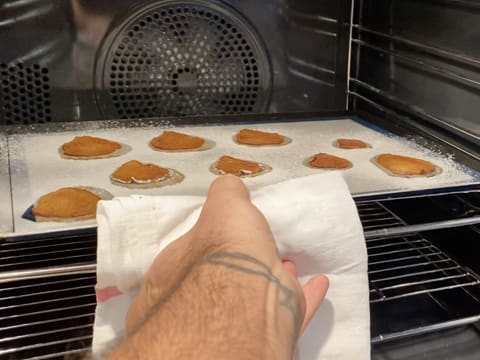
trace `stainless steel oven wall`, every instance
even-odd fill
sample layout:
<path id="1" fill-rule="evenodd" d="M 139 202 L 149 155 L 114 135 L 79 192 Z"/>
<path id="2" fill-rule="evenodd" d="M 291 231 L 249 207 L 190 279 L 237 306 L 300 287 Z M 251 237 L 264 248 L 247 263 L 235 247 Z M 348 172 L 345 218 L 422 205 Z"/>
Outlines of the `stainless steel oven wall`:
<path id="1" fill-rule="evenodd" d="M 0 234 L 12 231 L 13 226 L 13 222 L 11 204 L 11 189 L 9 169 L 8 142 L 7 136 L 1 133 L 0 134 L 0 202 Z"/>
<path id="2" fill-rule="evenodd" d="M 320 1 L 296 0 L 228 0 L 223 1 L 197 0 L 176 1 L 88 0 L 2 0 L 0 7 L 0 124 L 38 123 L 61 121 L 186 115 L 342 111 L 346 110 L 347 69 L 351 0 L 324 0 Z"/>
<path id="3" fill-rule="evenodd" d="M 374 113 L 384 116 L 390 114 L 403 116 L 404 121 L 412 120 L 416 126 L 424 126 L 452 141 L 456 138 L 471 145 L 472 153 L 479 158 L 480 130 L 480 19 L 480 3 L 475 0 L 386 0 L 382 1 L 368 0 L 357 0 L 355 6 L 352 39 L 352 66 L 350 86 L 350 104 L 352 109 Z"/>

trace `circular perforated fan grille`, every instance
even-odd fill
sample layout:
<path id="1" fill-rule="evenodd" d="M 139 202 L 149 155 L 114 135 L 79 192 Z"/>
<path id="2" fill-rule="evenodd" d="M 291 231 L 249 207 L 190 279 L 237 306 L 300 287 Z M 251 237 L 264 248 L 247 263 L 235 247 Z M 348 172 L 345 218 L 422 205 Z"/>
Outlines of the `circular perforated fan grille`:
<path id="1" fill-rule="evenodd" d="M 104 115 L 124 118 L 187 115 L 218 114 L 234 114 L 264 111 L 268 105 L 271 76 L 269 63 L 263 48 L 249 24 L 229 9 L 201 1 L 189 2 L 171 2 L 159 4 L 140 10 L 126 21 L 107 40 L 97 63 L 96 74 L 97 95 Z"/>

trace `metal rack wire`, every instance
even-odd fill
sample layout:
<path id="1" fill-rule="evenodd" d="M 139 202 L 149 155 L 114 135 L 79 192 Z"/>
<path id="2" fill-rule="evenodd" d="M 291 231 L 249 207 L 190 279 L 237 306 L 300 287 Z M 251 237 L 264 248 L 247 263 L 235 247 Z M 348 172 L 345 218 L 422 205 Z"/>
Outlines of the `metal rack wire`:
<path id="1" fill-rule="evenodd" d="M 376 308 L 376 303 L 383 307 L 385 303 L 392 308 L 396 306 L 418 307 L 417 302 L 424 305 L 425 299 L 432 304 L 427 307 L 434 313 L 440 311 L 442 315 L 424 320 L 418 321 L 417 326 L 407 326 L 385 333 L 381 332 L 388 326 L 383 325 L 372 329 L 372 343 L 378 343 L 387 340 L 393 340 L 412 335 L 464 325 L 480 321 L 480 277 L 474 272 L 458 263 L 419 233 L 413 233 L 403 236 L 372 236 L 366 240 L 368 253 L 369 267 L 370 301 L 373 314 Z M 375 234 L 375 230 L 391 226 L 407 228 L 411 227 L 380 202 L 371 202 L 357 205 L 364 229 L 371 234 Z M 446 302 L 441 298 L 463 296 L 462 301 L 466 302 L 471 311 L 464 311 L 462 315 L 455 307 L 461 306 L 450 299 Z"/>
<path id="2" fill-rule="evenodd" d="M 440 291 L 463 286 L 471 286 L 480 284 L 480 277 L 464 268 L 419 234 L 407 235 L 409 236 L 375 238 L 366 240 L 369 257 L 369 276 L 371 287 L 371 302 L 382 301 L 414 295 L 424 292 Z M 386 226 L 408 226 L 405 222 L 387 209 L 379 202 L 357 206 L 365 230 L 382 228 Z"/>
<path id="3" fill-rule="evenodd" d="M 393 227 L 399 226 L 406 225 L 404 222 L 380 203 L 378 202 L 369 202 L 357 204 L 357 207 L 364 231 L 374 230 Z"/>
<path id="4" fill-rule="evenodd" d="M 424 293 L 447 290 L 457 287 L 466 287 L 480 284 L 480 279 L 474 274 L 463 268 L 436 247 L 418 235 L 389 239 L 378 239 L 367 241 L 369 254 L 369 275 L 371 287 L 371 302 L 382 301 Z"/>
<path id="5" fill-rule="evenodd" d="M 91 231 L 78 234 L 65 235 L 61 233 L 57 235 L 51 235 L 40 238 L 25 237 L 23 238 L 8 238 L 0 241 L 0 272 L 25 270 L 30 269 L 39 269 L 47 267 L 62 266 L 66 266 L 74 264 L 91 263 L 95 263 L 96 259 L 96 235 L 95 231 Z"/>
<path id="6" fill-rule="evenodd" d="M 0 359 L 41 359 L 60 358 L 68 354 L 84 353 L 90 347 L 92 335 L 92 327 L 96 302 L 94 292 L 95 274 L 87 274 L 79 276 L 71 275 L 54 277 L 40 280 L 24 280 L 0 285 Z"/>

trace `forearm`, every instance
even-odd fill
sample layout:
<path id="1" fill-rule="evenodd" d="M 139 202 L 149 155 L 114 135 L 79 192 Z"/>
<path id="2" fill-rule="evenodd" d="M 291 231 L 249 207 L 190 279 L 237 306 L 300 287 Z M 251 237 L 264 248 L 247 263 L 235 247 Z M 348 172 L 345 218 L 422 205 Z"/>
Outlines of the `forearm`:
<path id="1" fill-rule="evenodd" d="M 279 281 L 268 266 L 247 255 L 234 256 L 227 253 L 215 253 L 191 269 L 178 288 L 153 308 L 145 323 L 134 332 L 109 358 L 114 359 L 216 359 L 225 358 L 237 360 L 244 359 L 292 359 L 298 328 L 297 319 L 298 305 L 295 298 L 289 296 L 290 289 Z"/>

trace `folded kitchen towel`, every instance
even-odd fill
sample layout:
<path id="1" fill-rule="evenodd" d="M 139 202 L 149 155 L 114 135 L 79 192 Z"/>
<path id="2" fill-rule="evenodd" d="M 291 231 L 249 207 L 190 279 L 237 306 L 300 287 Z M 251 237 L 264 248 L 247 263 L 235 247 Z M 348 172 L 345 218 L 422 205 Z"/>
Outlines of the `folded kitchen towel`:
<path id="1" fill-rule="evenodd" d="M 314 274 L 326 274 L 330 281 L 330 287 L 325 300 L 299 342 L 295 359 L 305 360 L 328 359 L 342 360 L 361 359 L 370 359 L 369 299 L 366 246 L 361 225 L 354 202 L 340 173 L 336 172 L 293 179 L 264 187 L 251 192 L 252 201 L 267 218 L 282 257 L 295 261 L 301 283 L 305 282 Z M 98 355 L 113 341 L 123 336 L 125 315 L 139 289 L 143 277 L 156 255 L 170 243 L 190 229 L 197 220 L 205 198 L 197 196 L 146 196 L 137 195 L 100 202 L 98 208 L 97 305 L 94 328 L 93 353 Z"/>

